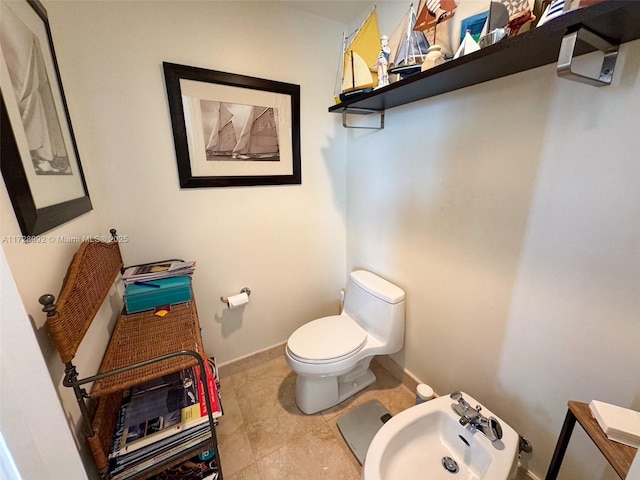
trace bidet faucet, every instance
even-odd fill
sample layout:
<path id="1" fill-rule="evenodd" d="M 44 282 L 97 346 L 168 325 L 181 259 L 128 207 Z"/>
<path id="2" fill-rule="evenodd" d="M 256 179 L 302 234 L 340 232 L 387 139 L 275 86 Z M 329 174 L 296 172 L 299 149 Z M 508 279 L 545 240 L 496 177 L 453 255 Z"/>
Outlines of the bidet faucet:
<path id="1" fill-rule="evenodd" d="M 478 405 L 474 408 L 465 400 L 460 392 L 453 392 L 449 397 L 459 403 L 452 405 L 452 409 L 460 416 L 459 423 L 464 426 L 470 425 L 483 434 L 490 440 L 494 442 L 502 438 L 502 429 L 497 419 L 491 416 L 488 418 L 481 414 L 482 407 Z"/>

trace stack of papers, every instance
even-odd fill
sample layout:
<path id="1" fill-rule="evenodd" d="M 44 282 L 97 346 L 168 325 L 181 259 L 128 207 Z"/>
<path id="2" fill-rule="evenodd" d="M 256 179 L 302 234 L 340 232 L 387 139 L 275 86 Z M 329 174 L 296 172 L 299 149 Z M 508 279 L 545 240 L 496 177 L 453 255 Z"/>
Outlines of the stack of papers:
<path id="1" fill-rule="evenodd" d="M 589 405 L 592 414 L 607 437 L 611 440 L 636 448 L 640 448 L 640 412 L 639 412 L 603 402 L 592 400 Z"/>
<path id="2" fill-rule="evenodd" d="M 183 276 L 192 276 L 195 269 L 195 261 L 190 261 L 186 262 L 175 260 L 171 260 L 163 262 L 141 265 L 126 268 L 122 276 L 123 282 L 127 285 L 137 282 L 147 282 L 160 279 Z"/>

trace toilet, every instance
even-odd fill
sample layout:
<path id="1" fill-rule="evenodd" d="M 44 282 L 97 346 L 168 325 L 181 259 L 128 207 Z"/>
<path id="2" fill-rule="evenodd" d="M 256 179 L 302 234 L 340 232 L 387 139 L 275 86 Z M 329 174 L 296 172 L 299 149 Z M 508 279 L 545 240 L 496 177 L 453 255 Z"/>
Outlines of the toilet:
<path id="1" fill-rule="evenodd" d="M 312 414 L 338 404 L 373 383 L 376 379 L 369 366 L 374 355 L 395 353 L 403 347 L 405 315 L 405 293 L 401 288 L 368 271 L 358 270 L 350 274 L 345 294 L 343 310 L 340 314 L 316 319 L 300 327 L 289 337 L 285 351 L 285 357 L 291 369 L 297 374 L 295 396 L 298 407 L 306 414 Z"/>

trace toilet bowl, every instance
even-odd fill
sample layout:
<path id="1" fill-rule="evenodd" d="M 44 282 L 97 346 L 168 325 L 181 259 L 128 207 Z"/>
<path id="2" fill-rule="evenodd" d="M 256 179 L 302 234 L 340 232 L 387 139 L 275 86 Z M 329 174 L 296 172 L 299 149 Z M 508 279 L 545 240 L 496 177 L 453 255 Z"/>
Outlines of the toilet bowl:
<path id="1" fill-rule="evenodd" d="M 375 382 L 375 374 L 368 368 L 374 355 L 395 353 L 403 347 L 405 314 L 404 290 L 369 271 L 359 270 L 351 273 L 346 287 L 343 311 L 339 314 L 316 319 L 298 328 L 289 338 L 285 351 L 285 357 L 292 370 L 297 374 L 295 395 L 297 405 L 304 413 L 312 414 L 335 405 Z"/>

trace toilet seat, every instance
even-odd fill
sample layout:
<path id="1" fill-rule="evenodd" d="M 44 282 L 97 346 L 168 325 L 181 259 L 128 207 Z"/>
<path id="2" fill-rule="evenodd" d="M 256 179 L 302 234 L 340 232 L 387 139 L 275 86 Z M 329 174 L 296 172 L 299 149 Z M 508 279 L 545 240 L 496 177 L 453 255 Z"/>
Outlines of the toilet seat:
<path id="1" fill-rule="evenodd" d="M 287 347 L 290 355 L 299 361 L 307 363 L 326 363 L 338 361 L 350 356 L 361 350 L 367 340 L 367 332 L 354 321 L 346 315 L 335 315 L 317 319 L 306 324 L 297 329 L 288 340 Z"/>

